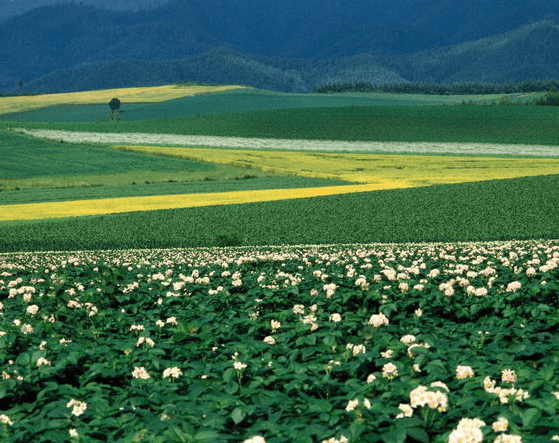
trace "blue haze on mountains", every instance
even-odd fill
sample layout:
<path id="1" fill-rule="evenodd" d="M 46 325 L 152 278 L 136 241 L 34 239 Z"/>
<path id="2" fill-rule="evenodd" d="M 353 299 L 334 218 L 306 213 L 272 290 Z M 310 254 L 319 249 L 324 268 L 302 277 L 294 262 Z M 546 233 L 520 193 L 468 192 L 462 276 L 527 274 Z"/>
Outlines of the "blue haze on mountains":
<path id="1" fill-rule="evenodd" d="M 90 74 L 103 63 L 126 60 L 129 68 L 130 60 L 159 61 L 178 60 L 200 55 L 216 49 L 233 51 L 238 66 L 240 58 L 257 57 L 309 60 L 329 60 L 363 55 L 410 54 L 488 37 L 514 30 L 521 26 L 554 16 L 559 17 L 559 0 L 231 0 L 82 0 L 59 2 L 52 0 L 0 0 L 0 89 L 9 90 L 20 81 L 27 83 L 63 69 L 86 70 Z M 410 74 L 394 62 L 376 59 L 373 64 L 407 80 Z M 279 62 L 252 58 L 250 62 L 272 64 L 274 69 L 279 69 Z M 550 29 L 549 44 L 555 44 L 554 30 Z M 546 76 L 555 69 L 544 62 Z M 175 67 L 178 76 L 182 67 Z"/>

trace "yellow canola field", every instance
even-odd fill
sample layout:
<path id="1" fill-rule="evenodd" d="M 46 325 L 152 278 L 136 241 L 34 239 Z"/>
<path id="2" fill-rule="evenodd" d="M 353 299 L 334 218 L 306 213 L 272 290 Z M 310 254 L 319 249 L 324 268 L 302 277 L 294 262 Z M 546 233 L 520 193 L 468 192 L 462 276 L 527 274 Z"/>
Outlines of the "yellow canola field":
<path id="1" fill-rule="evenodd" d="M 296 151 L 265 151 L 234 149 L 163 147 L 154 146 L 122 146 L 117 149 L 122 149 L 152 154 L 178 157 L 191 160 L 238 165 L 283 174 L 310 177 L 331 178 L 360 183 L 378 184 L 384 189 L 511 178 L 540 175 L 559 174 L 559 159 L 533 158 L 474 157 L 464 156 L 414 155 L 377 154 L 367 153 L 319 153 Z"/>
<path id="2" fill-rule="evenodd" d="M 242 86 L 231 86 L 227 85 L 221 86 L 191 85 L 186 86 L 176 85 L 166 85 L 162 86 L 124 88 L 66 93 L 48 94 L 29 96 L 0 97 L 0 114 L 20 112 L 56 105 L 81 104 L 108 104 L 112 98 L 117 98 L 123 103 L 156 103 L 189 96 L 246 88 Z"/>
<path id="3" fill-rule="evenodd" d="M 510 178 L 534 175 L 559 174 L 559 159 L 470 157 L 457 156 L 401 155 L 357 153 L 323 153 L 216 149 L 210 148 L 179 148 L 135 146 L 117 148 L 159 155 L 170 155 L 193 160 L 241 165 L 285 174 L 342 179 L 357 183 L 352 185 L 290 189 L 257 190 L 211 193 L 113 198 L 11 205 L 0 205 L 0 221 L 26 220 L 71 217 L 129 212 L 271 201 L 421 186 L 438 184 Z"/>
<path id="4" fill-rule="evenodd" d="M 298 189 L 280 189 L 239 191 L 216 193 L 207 193 L 114 198 L 108 199 L 100 199 L 8 205 L 0 205 L 0 221 L 29 220 L 83 216 L 125 212 L 183 208 L 271 201 L 302 198 L 388 189 L 376 184 L 356 185 L 306 188 Z"/>

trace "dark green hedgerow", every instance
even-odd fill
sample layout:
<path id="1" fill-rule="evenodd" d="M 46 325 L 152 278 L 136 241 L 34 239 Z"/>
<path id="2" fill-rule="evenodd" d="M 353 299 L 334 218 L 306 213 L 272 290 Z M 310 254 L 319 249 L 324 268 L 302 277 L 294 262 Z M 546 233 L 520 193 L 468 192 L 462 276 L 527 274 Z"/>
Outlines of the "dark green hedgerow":
<path id="1" fill-rule="evenodd" d="M 185 247 L 237 245 L 366 243 L 371 242 L 466 241 L 508 239 L 556 238 L 559 231 L 559 176 L 541 176 L 514 179 L 437 186 L 283 201 L 144 212 L 33 222 L 16 222 L 0 224 L 0 251 L 43 250 L 116 249 L 140 247 Z"/>

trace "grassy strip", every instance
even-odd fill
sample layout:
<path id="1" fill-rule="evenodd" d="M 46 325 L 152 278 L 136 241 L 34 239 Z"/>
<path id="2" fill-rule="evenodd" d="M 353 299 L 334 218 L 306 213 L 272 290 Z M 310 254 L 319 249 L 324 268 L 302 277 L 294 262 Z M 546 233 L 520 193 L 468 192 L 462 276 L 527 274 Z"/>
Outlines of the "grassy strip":
<path id="1" fill-rule="evenodd" d="M 252 174 L 260 174 L 259 171 L 247 171 L 245 175 L 229 180 L 211 179 L 210 174 L 204 179 L 200 181 L 184 182 L 146 183 L 142 182 L 135 185 L 93 186 L 87 186 L 60 188 L 53 189 L 49 188 L 35 188 L 6 191 L 0 192 L 0 205 L 8 205 L 47 202 L 57 202 L 87 199 L 96 199 L 141 196 L 170 195 L 182 194 L 228 192 L 248 190 L 299 188 L 342 185 L 349 183 L 340 180 L 286 176 L 275 176 L 263 177 Z"/>
<path id="2" fill-rule="evenodd" d="M 232 113 L 183 118 L 152 120 L 140 122 L 56 123 L 18 122 L 18 126 L 29 128 L 56 129 L 97 132 L 139 132 L 206 135 L 299 139 L 376 141 L 489 143 L 557 145 L 559 141 L 557 130 L 557 111 L 552 107 L 522 106 L 371 106 L 367 107 L 350 107 L 291 109 Z M 1 122 L 0 126 L 10 126 L 11 122 Z"/>
<path id="3" fill-rule="evenodd" d="M 228 244 L 244 244 L 248 245 L 380 242 L 463 241 L 507 239 L 554 238 L 559 230 L 559 202 L 556 191 L 559 187 L 559 176 L 544 176 L 471 183 L 467 183 L 347 195 L 330 196 L 296 200 L 146 212 L 35 222 L 14 222 L 0 224 L 0 247 L 2 251 L 104 249 L 143 247 L 177 247 Z"/>
<path id="4" fill-rule="evenodd" d="M 55 105 L 66 104 L 108 104 L 112 98 L 118 98 L 124 103 L 154 103 L 189 96 L 243 88 L 242 86 L 221 86 L 189 85 L 185 86 L 177 85 L 165 85 L 161 86 L 124 88 L 65 93 L 24 96 L 18 96 L 0 97 L 0 115 L 10 113 L 26 111 Z"/>
<path id="5" fill-rule="evenodd" d="M 169 172 L 188 171 L 210 171 L 214 166 L 197 162 L 186 162 L 168 158 L 140 155 L 129 152 L 117 151 L 100 146 L 51 142 L 38 139 L 7 131 L 0 131 L 0 168 L 2 181 L 6 180 L 36 177 L 81 175 L 85 176 L 92 174 L 99 175 L 115 173 L 124 173 L 132 171 L 165 171 Z"/>
<path id="6" fill-rule="evenodd" d="M 269 176 L 273 174 L 231 165 L 220 165 L 189 161 L 173 158 L 113 150 L 107 147 L 81 144 L 62 143 L 45 141 L 13 132 L 0 130 L 0 190 L 32 188 L 45 188 L 98 186 L 103 185 L 110 186 L 127 185 L 135 183 L 179 181 L 230 180 L 247 176 Z M 131 190 L 129 195 L 140 195 Z"/>
<path id="7" fill-rule="evenodd" d="M 558 327 L 559 247 L 556 240 L 494 244 L 379 245 L 246 249 L 80 252 L 65 254 L 17 254 L 0 257 L 10 295 L 2 300 L 0 383 L 0 437 L 3 443 L 39 442 L 62 443 L 78 439 L 85 442 L 216 443 L 326 443 L 334 441 L 382 443 L 476 441 L 545 443 L 556 439 L 559 404 L 559 379 L 556 331 Z"/>

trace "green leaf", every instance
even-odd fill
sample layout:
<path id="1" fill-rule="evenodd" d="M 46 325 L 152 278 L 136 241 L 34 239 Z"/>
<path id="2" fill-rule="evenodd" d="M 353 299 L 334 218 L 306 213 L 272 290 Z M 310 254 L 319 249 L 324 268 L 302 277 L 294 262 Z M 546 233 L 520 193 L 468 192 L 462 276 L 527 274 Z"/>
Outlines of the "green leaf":
<path id="1" fill-rule="evenodd" d="M 223 440 L 223 436 L 221 436 L 218 432 L 211 430 L 205 430 L 207 431 L 202 431 L 196 434 L 194 438 L 195 438 L 194 442 L 210 442 L 219 441 Z"/>
<path id="2" fill-rule="evenodd" d="M 226 370 L 225 370 L 223 374 L 223 379 L 225 382 L 229 382 L 236 377 L 236 371 L 234 368 L 230 368 Z"/>
<path id="3" fill-rule="evenodd" d="M 534 408 L 530 408 L 523 413 L 522 416 L 523 427 L 531 427 L 533 423 L 534 423 L 540 418 L 542 414 L 540 409 Z"/>
<path id="4" fill-rule="evenodd" d="M 429 443 L 430 439 L 428 434 L 426 433 L 424 429 L 417 427 L 413 427 L 411 428 L 407 428 L 406 431 L 407 435 L 408 435 L 414 439 L 422 443 Z"/>
<path id="5" fill-rule="evenodd" d="M 246 412 L 242 409 L 239 407 L 237 407 L 232 411 L 231 416 L 231 417 L 235 424 L 237 424 L 241 422 L 245 417 L 246 416 Z"/>
<path id="6" fill-rule="evenodd" d="M 381 435 L 382 441 L 386 443 L 405 443 L 407 430 L 403 428 L 396 428 L 395 430 L 385 433 Z"/>
<path id="7" fill-rule="evenodd" d="M 31 354 L 27 352 L 21 352 L 16 359 L 16 363 L 21 366 L 26 366 L 30 364 L 31 360 Z"/>

